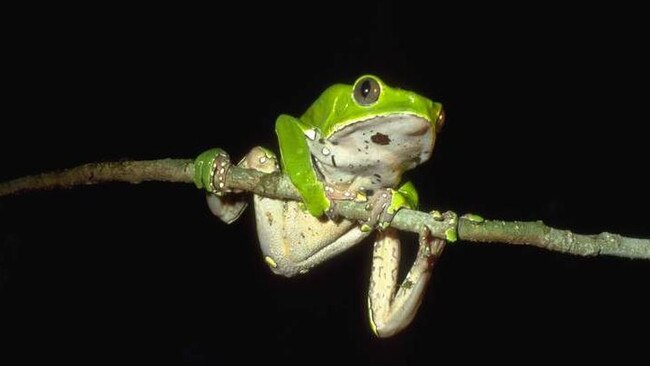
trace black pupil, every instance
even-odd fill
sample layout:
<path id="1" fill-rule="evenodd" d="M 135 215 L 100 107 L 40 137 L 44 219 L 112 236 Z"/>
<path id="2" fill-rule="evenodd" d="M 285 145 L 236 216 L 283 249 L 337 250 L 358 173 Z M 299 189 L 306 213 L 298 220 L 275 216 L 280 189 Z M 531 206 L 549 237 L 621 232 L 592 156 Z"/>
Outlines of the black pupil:
<path id="1" fill-rule="evenodd" d="M 370 80 L 366 80 L 362 82 L 361 87 L 361 93 L 364 99 L 367 98 L 371 90 L 371 84 Z"/>

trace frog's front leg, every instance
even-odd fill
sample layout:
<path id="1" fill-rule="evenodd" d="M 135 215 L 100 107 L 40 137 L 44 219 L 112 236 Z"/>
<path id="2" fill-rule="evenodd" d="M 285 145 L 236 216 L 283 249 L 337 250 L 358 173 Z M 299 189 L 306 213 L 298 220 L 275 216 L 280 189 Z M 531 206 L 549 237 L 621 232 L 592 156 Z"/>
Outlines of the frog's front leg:
<path id="1" fill-rule="evenodd" d="M 313 216 L 306 210 L 301 202 L 275 199 L 254 195 L 254 203 L 257 231 L 261 248 L 265 261 L 274 273 L 289 277 L 301 273 L 305 273 L 315 266 L 339 254 L 363 240 L 369 233 L 361 231 L 355 223 L 346 219 L 335 221 L 324 217 L 318 218 Z M 242 165 L 246 167 L 270 173 L 279 169 L 275 155 L 269 151 L 258 147 L 253 149 L 245 158 Z"/>
<path id="2" fill-rule="evenodd" d="M 419 236 L 419 247 L 416 259 L 401 285 L 397 289 L 400 254 L 400 243 L 397 230 L 389 228 L 379 232 L 374 246 L 371 278 L 368 299 L 369 316 L 372 330 L 378 337 L 389 337 L 404 329 L 413 319 L 423 298 L 426 288 L 431 276 L 432 267 L 444 248 L 445 241 L 431 236 L 427 228 Z"/>

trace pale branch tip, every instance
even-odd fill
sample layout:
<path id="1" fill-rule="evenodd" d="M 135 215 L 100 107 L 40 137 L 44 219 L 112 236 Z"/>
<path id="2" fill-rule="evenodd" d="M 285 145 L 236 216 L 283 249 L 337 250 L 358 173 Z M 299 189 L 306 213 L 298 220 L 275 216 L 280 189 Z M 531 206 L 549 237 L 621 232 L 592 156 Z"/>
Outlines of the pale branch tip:
<path id="1" fill-rule="evenodd" d="M 65 170 L 39 174 L 20 178 L 6 182 L 0 183 L 0 197 L 38 190 L 49 190 L 67 188 L 82 185 L 91 185 L 110 182 L 126 182 L 135 184 L 146 181 L 159 181 L 183 183 L 191 183 L 194 169 L 192 159 L 162 159 L 160 160 L 132 161 L 110 162 L 90 163 Z"/>
<path id="2" fill-rule="evenodd" d="M 433 236 L 449 240 L 450 230 L 457 234 L 459 239 L 470 242 L 481 243 L 496 242 L 519 245 L 530 245 L 545 249 L 574 255 L 587 256 L 605 255 L 630 258 L 650 259 L 650 239 L 637 239 L 609 233 L 603 233 L 595 235 L 583 235 L 548 227 L 540 221 L 530 222 L 512 222 L 475 219 L 469 216 L 456 218 L 455 214 L 435 215 L 414 210 L 402 209 L 394 217 L 391 226 L 404 231 L 419 233 L 423 225 L 427 226 Z M 182 183 L 193 183 L 194 170 L 193 159 L 163 159 L 159 160 L 92 163 L 61 171 L 35 175 L 0 183 L 0 197 L 36 190 L 47 190 L 111 182 L 139 183 L 146 181 L 160 181 Z M 226 188 L 248 191 L 259 195 L 280 199 L 300 200 L 300 196 L 288 177 L 280 173 L 267 174 L 255 170 L 245 169 L 234 166 L 229 170 L 226 180 Z M 364 203 L 346 201 L 335 206 L 336 214 L 354 220 L 367 220 L 368 214 Z"/>

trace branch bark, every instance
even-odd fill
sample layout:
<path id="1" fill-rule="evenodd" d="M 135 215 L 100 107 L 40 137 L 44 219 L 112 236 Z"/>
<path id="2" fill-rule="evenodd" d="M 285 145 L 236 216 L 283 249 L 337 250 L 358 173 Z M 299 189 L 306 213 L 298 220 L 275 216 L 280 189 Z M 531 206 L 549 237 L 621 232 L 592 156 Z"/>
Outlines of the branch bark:
<path id="1" fill-rule="evenodd" d="M 160 160 L 113 162 L 91 163 L 65 170 L 29 176 L 6 182 L 0 183 L 0 197 L 38 190 L 50 190 L 60 188 L 70 188 L 80 185 L 91 185 L 109 182 L 126 182 L 136 184 L 145 181 L 160 181 L 184 183 L 191 183 L 194 170 L 192 159 L 163 159 Z"/>
<path id="2" fill-rule="evenodd" d="M 631 238 L 605 232 L 595 235 L 583 235 L 549 227 L 539 221 L 531 222 L 479 220 L 471 216 L 457 218 L 450 214 L 437 217 L 428 213 L 413 210 L 401 209 L 394 218 L 390 225 L 400 230 L 418 233 L 424 224 L 430 229 L 432 235 L 444 239 L 457 232 L 459 239 L 470 242 L 481 243 L 498 242 L 517 245 L 530 245 L 545 249 L 574 255 L 587 256 L 605 255 L 630 258 L 650 259 L 650 239 Z M 164 159 L 160 160 L 93 163 L 58 172 L 47 173 L 21 178 L 0 184 L 0 197 L 36 190 L 49 190 L 59 188 L 69 188 L 79 185 L 89 185 L 108 182 L 118 182 L 139 183 L 145 181 L 161 181 L 183 183 L 193 183 L 194 168 L 192 159 Z M 232 166 L 226 178 L 226 186 L 231 189 L 238 189 L 273 198 L 296 200 L 300 199 L 298 192 L 287 177 L 281 173 L 267 174 L 256 171 Z M 346 201 L 336 206 L 336 213 L 344 217 L 355 220 L 367 220 L 368 214 L 363 203 Z"/>

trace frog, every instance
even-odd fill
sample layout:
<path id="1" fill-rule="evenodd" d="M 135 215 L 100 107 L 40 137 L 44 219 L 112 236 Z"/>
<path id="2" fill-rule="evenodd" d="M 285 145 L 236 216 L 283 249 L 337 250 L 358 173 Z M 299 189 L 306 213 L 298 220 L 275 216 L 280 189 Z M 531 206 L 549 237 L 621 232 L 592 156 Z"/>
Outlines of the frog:
<path id="1" fill-rule="evenodd" d="M 283 200 L 254 195 L 253 200 L 256 225 L 262 256 L 273 273 L 289 277 L 304 274 L 364 241 L 370 234 L 376 231 L 372 252 L 372 264 L 367 297 L 368 314 L 371 330 L 378 337 L 390 337 L 405 329 L 413 320 L 424 296 L 433 268 L 447 241 L 432 236 L 426 226 L 420 232 L 416 257 L 404 279 L 398 282 L 401 240 L 398 231 L 390 226 L 392 219 L 401 208 L 416 209 L 419 203 L 417 191 L 411 181 L 402 182 L 403 174 L 430 159 L 437 136 L 446 121 L 442 105 L 412 91 L 391 87 L 376 75 L 361 75 L 353 84 L 335 84 L 326 89 L 299 118 L 282 113 L 276 120 L 275 127 L 280 153 L 280 159 L 271 150 L 255 146 L 237 165 L 271 174 L 280 171 L 287 175 L 302 197 L 301 201 Z M 228 154 L 220 149 L 210 149 L 195 160 L 195 182 L 198 188 L 206 188 L 209 209 L 226 223 L 235 222 L 249 203 L 237 192 L 227 189 L 224 182 L 231 163 Z M 336 205 L 347 200 L 364 203 L 370 219 L 359 222 L 335 216 Z"/>

